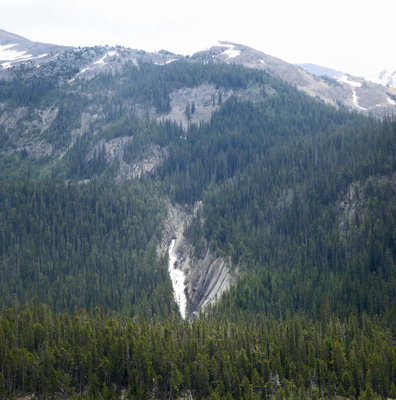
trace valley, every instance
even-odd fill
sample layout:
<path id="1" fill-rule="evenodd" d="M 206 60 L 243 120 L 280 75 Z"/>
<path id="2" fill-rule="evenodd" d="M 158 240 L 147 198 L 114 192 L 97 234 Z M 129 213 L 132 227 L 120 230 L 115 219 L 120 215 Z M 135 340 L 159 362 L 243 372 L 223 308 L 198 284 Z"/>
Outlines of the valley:
<path id="1" fill-rule="evenodd" d="M 396 90 L 352 76 L 318 77 L 276 58 L 235 43 L 223 42 L 190 56 L 175 55 L 164 50 L 155 53 L 120 47 L 67 48 L 38 44 L 0 30 L 1 54 L 12 50 L 33 58 L 0 59 L 0 284 L 0 398 L 115 399 L 373 399 L 396 398 L 396 205 Z"/>

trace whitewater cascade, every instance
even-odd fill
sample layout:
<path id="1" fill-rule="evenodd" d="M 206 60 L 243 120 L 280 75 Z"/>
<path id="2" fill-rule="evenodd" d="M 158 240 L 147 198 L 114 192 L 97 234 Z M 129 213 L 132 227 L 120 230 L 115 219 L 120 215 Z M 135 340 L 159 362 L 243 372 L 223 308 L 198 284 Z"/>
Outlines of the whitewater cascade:
<path id="1" fill-rule="evenodd" d="M 185 288 L 184 281 L 185 279 L 184 272 L 176 267 L 175 266 L 177 259 L 177 254 L 174 248 L 175 247 L 176 239 L 172 239 L 168 252 L 169 252 L 169 268 L 168 268 L 173 287 L 174 295 L 176 301 L 179 306 L 181 316 L 184 320 L 186 316 L 186 309 L 187 301 L 185 293 Z"/>

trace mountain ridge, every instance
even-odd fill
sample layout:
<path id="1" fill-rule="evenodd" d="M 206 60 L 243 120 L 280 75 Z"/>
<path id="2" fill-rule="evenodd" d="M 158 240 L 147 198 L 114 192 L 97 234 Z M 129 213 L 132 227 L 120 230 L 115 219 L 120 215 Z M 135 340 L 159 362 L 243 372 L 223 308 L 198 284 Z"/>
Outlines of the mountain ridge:
<path id="1" fill-rule="evenodd" d="M 24 62 L 34 62 L 38 65 L 39 62 L 48 62 L 54 54 L 57 54 L 72 48 L 68 46 L 62 46 L 46 43 L 35 42 L 18 35 L 5 31 L 0 29 L 0 64 L 3 70 Z"/>
<path id="2" fill-rule="evenodd" d="M 396 319 L 396 115 L 377 117 L 366 110 L 373 87 L 360 78 L 343 75 L 338 79 L 311 77 L 307 72 L 247 47 L 226 42 L 188 58 L 164 51 L 153 53 L 119 47 L 74 48 L 54 54 L 48 61 L 20 60 L 18 65 L 0 70 L 0 380 L 0 398 L 141 399 L 329 399 L 352 400 L 396 398 Z M 322 99 L 330 95 L 329 86 L 346 101 L 324 101 L 312 95 L 320 87 Z M 392 91 L 386 87 L 385 100 L 390 105 Z M 187 310 L 184 318 L 184 298 L 186 294 Z"/>
<path id="3" fill-rule="evenodd" d="M 243 45 L 226 41 L 222 41 L 211 47 L 197 52 L 191 55 L 191 59 L 210 59 L 222 62 L 241 64 L 250 68 L 261 69 L 294 85 L 313 97 L 317 97 L 332 105 L 342 104 L 356 110 L 370 113 L 377 116 L 388 115 L 395 112 L 396 106 L 393 102 L 396 95 L 396 89 L 390 85 L 386 87 L 379 84 L 386 81 L 369 82 L 361 78 L 351 76 L 350 80 L 363 84 L 359 89 L 353 88 L 345 80 L 337 81 L 313 75 L 302 68 L 288 63 L 280 59 Z M 25 38 L 4 31 L 0 33 L 0 45 L 4 44 L 0 53 L 0 65 L 3 65 L 3 70 L 19 63 L 29 61 L 39 65 L 48 61 L 48 53 L 59 55 L 65 51 L 85 51 L 79 49 L 32 42 Z M 109 67 L 105 60 L 110 55 L 117 55 L 122 60 L 131 60 L 136 63 L 138 59 L 144 59 L 161 65 L 183 59 L 189 59 L 190 56 L 177 55 L 164 50 L 154 53 L 120 47 L 108 47 L 98 46 L 93 49 L 103 49 L 98 55 L 100 57 L 78 67 L 79 71 L 74 77 L 80 76 L 82 77 L 94 74 Z M 1 55 L 18 50 L 14 58 L 7 61 L 1 60 Z M 11 42 L 10 37 L 18 38 L 21 43 L 14 48 L 8 48 Z M 34 54 L 26 54 L 29 50 Z"/>

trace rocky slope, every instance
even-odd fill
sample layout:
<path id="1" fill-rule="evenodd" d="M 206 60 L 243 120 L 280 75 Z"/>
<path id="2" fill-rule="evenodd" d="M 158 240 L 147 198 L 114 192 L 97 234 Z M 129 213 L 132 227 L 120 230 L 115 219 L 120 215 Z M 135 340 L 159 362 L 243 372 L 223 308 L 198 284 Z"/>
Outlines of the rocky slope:
<path id="1" fill-rule="evenodd" d="M 59 54 L 71 48 L 70 47 L 64 46 L 59 46 L 51 44 L 47 44 L 31 41 L 22 37 L 5 31 L 0 29 L 0 65 L 3 70 L 7 69 L 19 64 L 28 62 L 36 65 L 47 62 L 52 59 L 53 59 Z"/>
<path id="2" fill-rule="evenodd" d="M 168 216 L 165 225 L 163 239 L 158 248 L 159 254 L 164 254 L 168 249 L 172 241 L 175 240 L 173 251 L 177 258 L 173 265 L 169 268 L 176 268 L 184 272 L 185 278 L 184 282 L 185 286 L 185 294 L 187 298 L 187 308 L 189 315 L 199 311 L 209 304 L 213 303 L 232 284 L 236 282 L 235 274 L 230 273 L 229 264 L 226 260 L 216 255 L 216 253 L 210 250 L 207 243 L 199 256 L 193 256 L 195 250 L 184 235 L 184 229 L 190 220 L 191 214 L 187 213 L 182 207 L 169 205 Z"/>
<path id="3" fill-rule="evenodd" d="M 248 67 L 253 68 L 261 69 L 294 85 L 301 90 L 314 97 L 317 97 L 330 104 L 337 105 L 341 104 L 356 110 L 361 111 L 379 116 L 388 115 L 396 112 L 396 103 L 393 98 L 396 94 L 396 89 L 389 87 L 385 87 L 377 83 L 370 82 L 360 78 L 349 76 L 348 82 L 344 79 L 335 80 L 331 78 L 322 78 L 311 74 L 302 68 L 288 63 L 284 61 L 243 45 L 229 42 L 219 42 L 218 44 L 195 54 L 195 57 L 211 58 L 228 63 L 242 64 Z M 361 84 L 355 92 L 351 86 L 350 81 L 357 82 Z"/>
<path id="4" fill-rule="evenodd" d="M 349 76 L 342 76 L 336 79 L 317 77 L 300 68 L 245 46 L 224 42 L 187 58 L 164 51 L 154 53 L 119 47 L 66 48 L 34 42 L 0 30 L 0 159 L 14 156 L 44 165 L 43 171 L 49 175 L 54 164 L 59 168 L 71 167 L 78 162 L 89 169 L 96 161 L 99 166 L 91 177 L 111 170 L 115 181 L 137 178 L 158 168 L 169 155 L 169 147 L 161 142 L 144 142 L 145 136 L 152 134 L 153 127 L 147 122 L 135 123 L 133 117 L 143 121 L 154 120 L 165 124 L 170 120 L 180 125 L 180 135 L 173 139 L 186 140 L 184 133 L 189 124 L 208 121 L 221 104 L 233 95 L 256 102 L 272 96 L 275 90 L 268 86 L 233 87 L 206 81 L 183 86 L 175 84 L 168 92 L 165 86 L 161 88 L 170 105 L 161 109 L 150 101 L 144 101 L 150 82 L 146 81 L 139 88 L 142 97 L 134 97 L 136 89 L 132 84 L 127 92 L 123 93 L 144 64 L 154 68 L 150 76 L 158 79 L 160 86 L 161 72 L 180 59 L 186 64 L 172 73 L 187 72 L 189 64 L 204 65 L 212 61 L 216 65 L 241 64 L 250 68 L 263 70 L 294 85 L 301 90 L 330 104 L 347 106 L 360 112 L 382 116 L 396 112 L 396 90 Z M 180 207 L 170 207 L 163 240 L 159 247 L 160 254 L 166 254 L 172 239 L 176 240 L 174 250 L 177 254 L 176 267 L 184 271 L 187 297 L 190 313 L 212 302 L 236 280 L 231 273 L 228 261 L 220 257 L 205 243 L 198 255 L 185 237 L 184 228 L 192 214 Z M 82 183 L 91 176 L 78 176 Z M 152 99 L 153 93 L 149 92 L 147 96 Z"/>
<path id="5" fill-rule="evenodd" d="M 29 156 L 39 159 L 43 157 L 59 158 L 76 143 L 76 138 L 88 132 L 94 124 L 97 131 L 106 128 L 106 122 L 103 118 L 103 97 L 110 98 L 115 96 L 117 88 L 98 89 L 84 94 L 86 83 L 101 74 L 120 75 L 120 88 L 127 77 L 122 76 L 122 67 L 128 64 L 138 66 L 140 62 L 149 62 L 162 67 L 178 60 L 189 62 L 206 62 L 210 60 L 230 64 L 241 64 L 251 68 L 264 70 L 269 74 L 280 78 L 292 84 L 310 95 L 321 99 L 333 105 L 344 105 L 360 112 L 373 114 L 378 116 L 395 114 L 396 110 L 396 89 L 366 81 L 361 78 L 343 76 L 336 79 L 314 76 L 301 68 L 243 45 L 226 42 L 221 42 L 217 45 L 188 57 L 164 51 L 153 53 L 128 48 L 118 47 L 69 48 L 33 42 L 19 36 L 0 30 L 0 82 L 19 82 L 17 98 L 22 98 L 26 92 L 25 86 L 29 89 L 35 89 L 34 95 L 42 96 L 55 88 L 60 91 L 56 96 L 78 96 L 90 102 L 89 106 L 76 109 L 76 124 L 66 128 L 72 139 L 67 148 L 60 149 L 48 140 L 48 132 L 60 117 L 61 112 L 59 102 L 42 103 L 37 102 L 33 108 L 29 99 L 29 107 L 21 100 L 12 105 L 5 95 L 0 98 L 0 132 L 3 132 L 1 155 L 9 155 L 15 152 L 26 151 Z M 153 106 L 141 104 L 123 99 L 123 112 L 132 112 L 142 118 L 148 116 L 159 121 L 170 120 L 181 124 L 185 127 L 190 123 L 198 123 L 209 120 L 212 114 L 221 105 L 219 99 L 227 100 L 230 96 L 235 95 L 255 101 L 262 100 L 262 94 L 253 90 L 235 90 L 208 83 L 204 83 L 193 87 L 184 87 L 173 89 L 169 95 L 170 106 L 168 112 L 159 112 Z M 140 175 L 140 171 L 150 170 L 153 168 L 135 167 L 135 163 L 127 166 L 121 162 L 119 176 L 129 178 Z M 154 164 L 158 166 L 167 153 L 158 148 L 149 150 L 156 160 Z M 194 104 L 195 112 L 187 116 L 186 106 Z M 91 101 L 97 97 L 99 102 Z"/>

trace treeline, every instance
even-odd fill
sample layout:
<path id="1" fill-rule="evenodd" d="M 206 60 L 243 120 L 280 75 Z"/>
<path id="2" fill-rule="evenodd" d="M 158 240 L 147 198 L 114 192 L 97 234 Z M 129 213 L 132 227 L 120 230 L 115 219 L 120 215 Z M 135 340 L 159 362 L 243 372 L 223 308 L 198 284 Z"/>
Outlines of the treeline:
<path id="1" fill-rule="evenodd" d="M 131 60 L 123 64 L 121 70 L 100 74 L 84 84 L 84 93 L 103 93 L 110 92 L 112 96 L 104 95 L 108 99 L 104 104 L 104 108 L 110 110 L 113 117 L 122 116 L 122 111 L 128 109 L 122 104 L 137 104 L 154 107 L 159 113 L 168 113 L 170 109 L 170 95 L 171 91 L 185 87 L 190 88 L 209 83 L 214 85 L 218 88 L 229 89 L 245 89 L 251 86 L 261 87 L 264 93 L 264 85 L 270 85 L 274 90 L 287 85 L 281 81 L 271 77 L 263 71 L 245 68 L 241 65 L 230 65 L 213 61 L 178 60 L 165 65 L 158 65 L 140 60 L 136 66 Z"/>
<path id="2" fill-rule="evenodd" d="M 329 312 L 318 322 L 299 315 L 285 320 L 248 313 L 240 320 L 230 317 L 228 321 L 201 318 L 190 323 L 171 316 L 165 317 L 164 321 L 122 318 L 104 314 L 99 308 L 92 314 L 80 309 L 72 313 L 55 313 L 49 308 L 33 302 L 20 312 L 13 307 L 0 312 L 0 398 L 13 398 L 22 393 L 33 393 L 38 398 L 60 397 L 94 399 L 100 398 L 157 399 L 181 398 L 190 395 L 198 399 L 331 399 L 378 399 L 396 396 L 396 344 L 392 333 L 363 314 L 360 321 L 352 314 L 344 323 Z"/>
<path id="3" fill-rule="evenodd" d="M 161 227 L 166 214 L 166 208 L 156 189 L 137 182 L 121 185 L 94 181 L 90 183 L 80 185 L 73 181 L 68 184 L 45 181 L 38 182 L 26 179 L 17 182 L 3 180 L 0 186 L 0 278 L 1 308 L 7 307 L 13 302 L 24 304 L 33 298 L 50 305 L 55 310 L 72 310 L 77 306 L 89 310 L 99 306 L 106 311 L 117 310 L 132 316 L 139 312 L 146 315 L 165 315 L 175 308 L 170 279 L 167 272 L 167 258 L 157 257 L 157 244 L 161 236 Z"/>
<path id="4" fill-rule="evenodd" d="M 283 88 L 274 93 L 265 100 L 256 103 L 239 99 L 236 95 L 224 102 L 221 108 L 214 113 L 209 123 L 203 123 L 199 125 L 191 124 L 186 133 L 186 141 L 172 142 L 169 147 L 170 156 L 158 171 L 159 176 L 173 188 L 172 196 L 177 202 L 191 204 L 202 198 L 204 191 L 210 184 L 218 185 L 245 171 L 248 167 L 267 168 L 267 174 L 295 174 L 294 165 L 288 165 L 290 160 L 284 160 L 290 148 L 294 153 L 300 151 L 297 162 L 302 162 L 301 157 L 304 151 L 312 151 L 312 144 L 317 143 L 319 137 L 332 136 L 341 129 L 347 130 L 349 125 L 363 127 L 370 121 L 357 114 L 352 114 L 344 110 L 337 110 L 314 100 L 285 84 Z M 304 165 L 300 164 L 300 172 L 307 173 L 309 165 L 303 172 Z M 278 181 L 273 181 L 274 185 L 278 187 Z M 318 151 L 315 157 L 319 157 Z M 300 179 L 306 176 L 300 175 Z"/>

